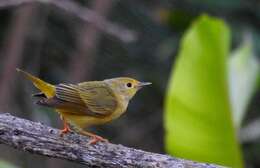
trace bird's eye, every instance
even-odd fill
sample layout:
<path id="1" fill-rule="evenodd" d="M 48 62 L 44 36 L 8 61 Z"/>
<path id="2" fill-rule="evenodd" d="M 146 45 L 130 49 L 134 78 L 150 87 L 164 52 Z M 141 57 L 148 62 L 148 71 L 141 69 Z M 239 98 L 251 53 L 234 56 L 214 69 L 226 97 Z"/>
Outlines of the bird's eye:
<path id="1" fill-rule="evenodd" d="M 128 83 L 125 85 L 129 88 L 133 87 L 132 86 L 132 83 Z"/>

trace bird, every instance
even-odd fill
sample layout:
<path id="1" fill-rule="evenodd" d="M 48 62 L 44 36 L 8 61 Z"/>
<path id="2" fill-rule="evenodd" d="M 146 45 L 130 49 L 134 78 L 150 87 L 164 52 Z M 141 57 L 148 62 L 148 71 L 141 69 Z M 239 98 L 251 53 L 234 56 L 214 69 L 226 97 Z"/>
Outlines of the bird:
<path id="1" fill-rule="evenodd" d="M 141 82 L 132 78 L 126 77 L 120 77 L 108 79 L 101 81 L 90 81 L 73 84 L 69 83 L 62 83 L 55 85 L 46 82 L 21 69 L 17 68 L 16 70 L 26 78 L 31 81 L 36 88 L 40 90 L 40 92 L 32 95 L 39 98 L 35 103 L 38 105 L 54 108 L 56 112 L 58 112 L 63 123 L 63 128 L 60 132 L 61 137 L 72 130 L 80 134 L 92 137 L 88 144 L 94 144 L 100 141 L 103 142 L 108 142 L 108 140 L 91 132 L 85 131 L 86 128 L 97 125 L 101 125 L 116 119 L 126 112 L 130 100 L 133 98 L 137 91 L 143 87 L 152 84 L 149 82 Z"/>

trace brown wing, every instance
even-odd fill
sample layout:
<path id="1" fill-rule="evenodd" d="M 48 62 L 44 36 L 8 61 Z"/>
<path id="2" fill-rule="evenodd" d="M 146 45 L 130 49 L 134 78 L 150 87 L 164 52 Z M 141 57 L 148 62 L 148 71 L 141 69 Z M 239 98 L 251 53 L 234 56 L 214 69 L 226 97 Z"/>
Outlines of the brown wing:
<path id="1" fill-rule="evenodd" d="M 104 84 L 100 82 L 85 82 L 77 85 L 69 84 L 60 84 L 56 86 L 56 94 L 57 98 L 73 104 L 77 106 L 81 106 L 85 108 L 86 108 L 86 113 L 93 115 L 105 116 L 110 114 L 115 111 L 117 105 L 115 97 L 111 89 L 110 89 Z"/>

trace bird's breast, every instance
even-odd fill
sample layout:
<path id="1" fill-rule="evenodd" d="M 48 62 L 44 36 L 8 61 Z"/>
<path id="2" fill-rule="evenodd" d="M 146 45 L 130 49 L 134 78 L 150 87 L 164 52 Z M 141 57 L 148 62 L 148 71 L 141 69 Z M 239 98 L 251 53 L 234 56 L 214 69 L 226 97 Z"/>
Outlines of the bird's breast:
<path id="1" fill-rule="evenodd" d="M 115 110 L 111 115 L 111 118 L 112 120 L 117 118 L 121 116 L 124 112 L 126 112 L 127 107 L 128 103 L 121 103 L 123 102 L 119 103 L 117 108 Z"/>

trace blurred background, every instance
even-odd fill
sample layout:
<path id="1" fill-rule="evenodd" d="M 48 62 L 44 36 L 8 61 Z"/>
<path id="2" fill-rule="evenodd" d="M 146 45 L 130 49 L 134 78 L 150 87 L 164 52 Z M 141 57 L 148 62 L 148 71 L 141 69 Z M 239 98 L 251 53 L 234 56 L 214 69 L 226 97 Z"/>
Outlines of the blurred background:
<path id="1" fill-rule="evenodd" d="M 90 80 L 101 80 L 114 77 L 127 76 L 135 78 L 139 80 L 152 82 L 153 86 L 142 89 L 130 103 L 127 113 L 117 120 L 106 125 L 93 128 L 91 130 L 117 144 L 117 143 L 151 152 L 164 153 L 163 107 L 168 79 L 178 50 L 180 39 L 192 21 L 199 15 L 205 13 L 224 19 L 232 29 L 232 48 L 236 47 L 241 42 L 243 30 L 250 31 L 253 36 L 256 56 L 260 54 L 260 0 L 184 0 L 180 1 L 174 0 L 85 0 L 78 1 L 66 0 L 0 0 L 0 112 L 8 112 L 13 115 L 50 125 L 56 128 L 62 127 L 59 117 L 52 109 L 45 108 L 34 105 L 31 95 L 37 90 L 28 82 L 20 78 L 15 71 L 16 66 L 23 69 L 51 83 L 56 84 L 63 82 L 78 82 Z M 19 167 L 58 168 L 67 168 L 72 167 L 79 168 L 84 166 L 66 161 L 33 155 L 16 150 L 0 144 L 0 160 L 7 161 Z M 259 167 L 260 138 L 255 136 L 249 140 L 242 142 L 243 153 L 248 167 Z M 254 123 L 254 128 L 260 128 L 259 119 L 260 115 L 258 111 L 260 92 L 257 92 L 250 103 L 243 125 Z"/>

